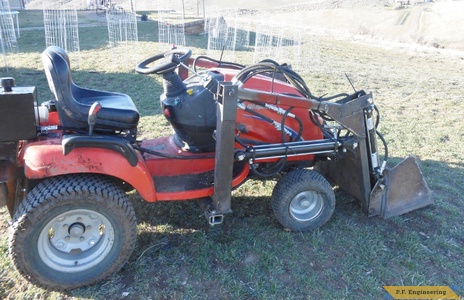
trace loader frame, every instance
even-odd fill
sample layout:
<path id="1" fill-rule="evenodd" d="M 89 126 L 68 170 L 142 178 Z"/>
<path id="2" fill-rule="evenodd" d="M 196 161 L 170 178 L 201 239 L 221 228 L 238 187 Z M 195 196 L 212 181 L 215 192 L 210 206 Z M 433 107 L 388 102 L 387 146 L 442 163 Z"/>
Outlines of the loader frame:
<path id="1" fill-rule="evenodd" d="M 232 155 L 235 133 L 235 119 L 238 99 L 278 105 L 284 105 L 312 110 L 321 110 L 353 134 L 349 139 L 339 140 L 328 137 L 321 140 L 262 145 L 235 151 L 235 160 L 247 160 L 250 164 L 257 160 L 296 155 L 325 154 L 324 159 L 316 161 L 314 168 L 326 177 L 336 183 L 340 188 L 360 201 L 362 212 L 368 217 L 379 216 L 387 218 L 408 212 L 432 204 L 431 193 L 413 157 L 409 157 L 392 170 L 386 168 L 386 162 L 380 164 L 376 135 L 373 117 L 374 105 L 372 93 L 359 92 L 337 101 L 321 101 L 295 96 L 245 89 L 227 82 L 223 82 L 218 85 L 217 97 L 218 105 L 218 118 L 216 132 L 215 186 L 212 213 L 219 215 L 231 212 Z M 402 180 L 396 173 L 403 173 Z M 395 172 L 398 167 L 402 171 Z"/>

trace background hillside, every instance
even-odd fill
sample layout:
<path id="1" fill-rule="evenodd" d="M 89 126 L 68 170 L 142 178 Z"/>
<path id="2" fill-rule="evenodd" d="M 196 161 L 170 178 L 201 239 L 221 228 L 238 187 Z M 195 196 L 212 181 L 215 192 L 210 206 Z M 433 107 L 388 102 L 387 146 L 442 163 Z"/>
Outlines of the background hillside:
<path id="1" fill-rule="evenodd" d="M 204 0 L 206 16 L 217 15 L 218 11 L 242 10 L 252 14 L 255 21 L 260 20 L 286 25 L 293 25 L 300 26 L 311 32 L 334 37 L 353 38 L 362 38 L 366 41 L 411 43 L 438 48 L 447 48 L 464 50 L 464 37 L 462 33 L 464 29 L 464 0 L 424 2 L 426 0 L 410 0 L 411 5 L 400 6 L 393 0 L 292 0 L 285 1 L 273 0 L 259 0 L 255 1 L 243 0 L 230 1 L 226 0 Z M 160 1 L 142 0 L 133 0 L 137 10 L 156 10 L 159 6 Z M 27 1 L 26 8 L 31 9 L 42 9 L 42 0 Z M 201 2 L 191 0 L 179 1 L 179 10 L 184 6 L 198 5 L 202 6 Z M 86 0 L 73 0 L 78 6 L 85 7 L 91 2 Z M 130 0 L 116 0 L 115 2 L 130 2 Z"/>
<path id="2" fill-rule="evenodd" d="M 362 37 L 372 40 L 387 42 L 413 43 L 438 48 L 450 48 L 464 50 L 464 37 L 462 33 L 464 29 L 464 1 L 451 1 L 417 2 L 417 4 L 401 6 L 392 1 L 384 0 L 335 0 L 287 1 L 285 6 L 281 6 L 282 1 L 247 1 L 243 0 L 233 1 L 218 1 L 206 0 L 207 9 L 234 8 L 252 9 L 264 19 L 270 19 L 277 23 L 285 23 L 305 27 L 308 31 L 318 32 L 323 35 L 328 35 L 338 37 Z"/>

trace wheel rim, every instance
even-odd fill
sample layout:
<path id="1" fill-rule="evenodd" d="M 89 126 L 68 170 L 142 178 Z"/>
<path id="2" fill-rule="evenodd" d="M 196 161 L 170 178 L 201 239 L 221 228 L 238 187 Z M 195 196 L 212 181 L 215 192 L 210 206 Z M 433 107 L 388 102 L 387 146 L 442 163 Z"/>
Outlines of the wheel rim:
<path id="1" fill-rule="evenodd" d="M 38 249 L 39 255 L 45 265 L 55 270 L 68 273 L 87 270 L 98 264 L 106 258 L 110 251 L 114 243 L 114 229 L 110 221 L 103 215 L 95 211 L 82 209 L 77 209 L 60 214 L 47 223 L 43 228 L 39 236 L 38 243 Z"/>
<path id="2" fill-rule="evenodd" d="M 289 209 L 291 217 L 300 222 L 305 222 L 310 221 L 316 218 L 321 214 L 323 207 L 324 203 L 322 195 L 316 192 L 310 191 L 305 191 L 298 194 L 291 200 Z"/>

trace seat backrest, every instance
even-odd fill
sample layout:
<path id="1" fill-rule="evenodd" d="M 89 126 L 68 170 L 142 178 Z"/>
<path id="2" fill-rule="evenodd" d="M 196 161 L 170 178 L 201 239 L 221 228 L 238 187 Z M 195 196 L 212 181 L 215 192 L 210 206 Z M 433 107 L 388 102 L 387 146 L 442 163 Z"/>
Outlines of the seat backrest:
<path id="1" fill-rule="evenodd" d="M 80 106 L 73 96 L 72 91 L 74 84 L 72 80 L 68 55 L 66 53 L 62 48 L 55 46 L 48 46 L 42 54 L 42 59 L 46 76 L 51 90 L 55 97 L 57 110 L 62 124 L 64 127 L 85 128 L 87 124 L 79 121 L 78 120 L 86 116 L 75 116 L 80 113 Z"/>
<path id="2" fill-rule="evenodd" d="M 135 140 L 139 115 L 136 107 L 131 98 L 125 94 L 95 90 L 80 87 L 74 84 L 71 75 L 69 60 L 68 54 L 62 48 L 54 46 L 49 46 L 42 54 L 42 58 L 46 75 L 50 88 L 56 99 L 56 106 L 62 126 L 66 128 L 80 131 L 89 129 L 88 118 L 89 110 L 94 102 L 100 102 L 102 107 L 99 111 L 94 129 L 117 134 L 124 132 L 130 132 L 129 138 Z"/>

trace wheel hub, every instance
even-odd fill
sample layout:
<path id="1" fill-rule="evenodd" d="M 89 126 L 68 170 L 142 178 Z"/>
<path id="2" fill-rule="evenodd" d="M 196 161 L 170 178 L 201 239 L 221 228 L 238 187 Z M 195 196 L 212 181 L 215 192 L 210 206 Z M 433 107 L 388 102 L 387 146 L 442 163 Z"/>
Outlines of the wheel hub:
<path id="1" fill-rule="evenodd" d="M 44 228 L 39 237 L 38 244 L 39 254 L 46 265 L 58 271 L 71 272 L 87 269 L 103 260 L 110 250 L 114 241 L 114 234 L 112 225 L 106 217 L 99 213 L 90 210 L 78 209 L 61 214 L 50 221 Z"/>
<path id="2" fill-rule="evenodd" d="M 304 208 L 308 208 L 311 204 L 311 202 L 305 199 L 304 200 L 300 202 L 301 207 Z"/>
<path id="3" fill-rule="evenodd" d="M 291 201 L 289 210 L 292 217 L 297 221 L 304 222 L 312 220 L 319 216 L 323 208 L 323 198 L 319 193 L 311 191 L 305 191 L 296 195 Z"/>
<path id="4" fill-rule="evenodd" d="M 100 229 L 105 227 L 100 218 L 94 214 L 81 214 L 77 215 L 73 214 L 68 214 L 60 217 L 57 221 L 52 224 L 51 231 L 53 232 L 53 236 L 49 235 L 50 243 L 58 250 L 66 253 L 77 252 L 83 252 L 88 250 L 94 246 L 101 238 L 104 232 L 105 231 Z"/>
<path id="5" fill-rule="evenodd" d="M 71 237 L 75 238 L 80 237 L 84 234 L 85 230 L 85 228 L 84 224 L 80 223 L 75 223 L 71 225 L 68 231 L 71 236 Z"/>

